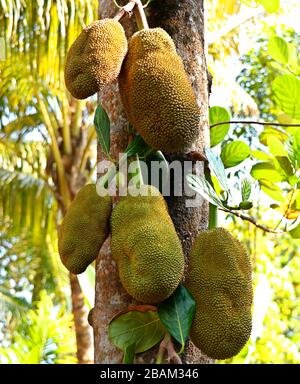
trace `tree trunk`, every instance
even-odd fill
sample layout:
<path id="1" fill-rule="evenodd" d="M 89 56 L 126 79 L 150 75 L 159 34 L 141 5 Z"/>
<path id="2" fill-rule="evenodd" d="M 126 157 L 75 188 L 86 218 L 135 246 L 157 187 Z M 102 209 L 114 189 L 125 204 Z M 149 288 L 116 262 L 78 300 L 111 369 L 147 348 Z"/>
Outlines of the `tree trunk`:
<path id="1" fill-rule="evenodd" d="M 166 30 L 174 40 L 177 50 L 184 62 L 185 68 L 190 78 L 201 109 L 202 120 L 199 129 L 199 138 L 192 149 L 203 152 L 203 147 L 208 144 L 209 137 L 208 122 L 208 88 L 207 73 L 204 46 L 204 21 L 203 0 L 154 0 L 147 10 L 150 27 L 160 26 Z M 96 298 L 91 320 L 94 331 L 95 363 L 120 363 L 122 359 L 122 352 L 111 344 L 108 339 L 108 323 L 114 315 L 133 303 L 133 299 L 127 295 L 120 283 L 115 263 L 111 258 L 109 240 L 103 248 L 97 260 L 96 267 Z M 186 196 L 167 198 L 170 213 L 183 245 L 186 258 L 186 267 L 188 263 L 188 256 L 192 242 L 199 231 L 207 229 L 208 221 L 208 204 L 202 200 L 199 208 L 185 208 Z M 116 83 L 103 94 L 102 103 L 109 114 L 111 122 L 112 155 L 116 157 L 127 146 L 127 136 L 126 131 L 127 121 L 121 103 Z M 207 363 L 213 361 L 204 355 L 189 342 L 183 357 L 183 363 Z M 113 7 L 111 2 L 104 0 L 99 0 L 100 18 L 113 16 L 117 10 Z M 158 349 L 154 347 L 151 351 L 138 355 L 138 363 L 153 363 Z M 180 154 L 168 156 L 168 160 L 187 160 L 187 157 Z M 132 24 L 127 19 L 124 25 L 130 36 L 132 32 Z M 101 154 L 98 150 L 98 160 L 101 161 Z"/>
<path id="2" fill-rule="evenodd" d="M 89 364 L 93 363 L 93 353 L 92 334 L 90 325 L 88 323 L 88 310 L 86 305 L 84 301 L 84 297 L 78 280 L 77 276 L 70 273 L 69 277 L 70 279 L 71 294 L 72 300 L 72 309 L 74 320 L 76 338 L 77 352 L 77 356 L 78 364 Z"/>

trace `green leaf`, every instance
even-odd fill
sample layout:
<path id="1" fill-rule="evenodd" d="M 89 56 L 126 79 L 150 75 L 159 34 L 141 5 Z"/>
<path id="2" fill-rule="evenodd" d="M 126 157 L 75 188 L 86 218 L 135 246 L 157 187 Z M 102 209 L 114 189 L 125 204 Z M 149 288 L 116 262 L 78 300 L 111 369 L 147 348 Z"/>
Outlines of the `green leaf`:
<path id="1" fill-rule="evenodd" d="M 283 180 L 281 175 L 279 174 L 274 165 L 270 162 L 263 162 L 254 165 L 251 170 L 251 176 L 257 180 L 259 180 L 263 179 L 268 180 L 272 182 L 280 182 Z"/>
<path id="2" fill-rule="evenodd" d="M 108 116 L 106 112 L 99 103 L 96 109 L 94 118 L 94 122 L 97 134 L 98 140 L 98 141 L 101 146 L 102 151 L 107 155 L 109 155 L 110 151 L 110 121 Z"/>
<path id="3" fill-rule="evenodd" d="M 282 177 L 283 180 L 288 180 L 290 176 L 293 176 L 294 172 L 293 168 L 289 159 L 285 156 L 276 156 L 274 159 L 274 163 L 275 167 L 278 172 Z"/>
<path id="4" fill-rule="evenodd" d="M 214 173 L 223 189 L 229 193 L 230 193 L 229 188 L 227 182 L 227 177 L 225 171 L 224 166 L 220 157 L 211 149 L 207 147 L 205 149 L 205 153 L 209 163 L 210 170 Z"/>
<path id="5" fill-rule="evenodd" d="M 252 208 L 253 207 L 253 203 L 249 201 L 242 201 L 239 205 L 239 209 L 246 210 L 248 210 Z"/>
<path id="6" fill-rule="evenodd" d="M 251 154 L 254 158 L 262 161 L 266 161 L 270 160 L 270 156 L 266 153 L 262 151 L 258 150 L 253 150 L 251 153 Z"/>
<path id="7" fill-rule="evenodd" d="M 134 343 L 130 345 L 125 347 L 124 351 L 123 364 L 133 364 L 134 362 L 135 353 L 136 345 L 135 343 Z"/>
<path id="8" fill-rule="evenodd" d="M 209 119 L 210 125 L 213 125 L 217 123 L 223 122 L 230 121 L 230 114 L 225 108 L 217 106 L 216 106 L 209 108 Z M 212 148 L 221 142 L 222 142 L 225 137 L 227 134 L 230 127 L 230 124 L 223 124 L 225 125 L 221 125 L 210 128 L 210 144 Z"/>
<path id="9" fill-rule="evenodd" d="M 124 351 L 130 346 L 135 345 L 134 350 L 135 353 L 141 353 L 151 348 L 159 342 L 161 341 L 165 334 L 165 330 L 156 311 L 151 311 L 151 310 L 144 312 L 133 310 L 114 318 L 109 325 L 109 338 L 116 346 Z"/>
<path id="10" fill-rule="evenodd" d="M 212 204 L 221 208 L 225 208 L 222 202 L 208 181 L 204 178 L 203 177 L 191 174 L 188 174 L 186 177 L 188 183 L 190 187 L 203 197 L 205 199 Z"/>
<path id="11" fill-rule="evenodd" d="M 300 237 L 300 225 L 299 223 L 296 227 L 289 231 L 290 234 L 292 238 L 297 239 L 299 239 Z"/>
<path id="12" fill-rule="evenodd" d="M 177 341 L 182 345 L 182 348 L 184 348 L 185 343 L 189 335 L 190 329 L 195 315 L 196 307 L 196 303 L 194 299 L 190 293 L 183 285 L 179 285 L 175 292 L 169 298 L 158 305 L 158 314 L 162 323 L 168 331 L 174 338 Z"/>
<path id="13" fill-rule="evenodd" d="M 242 179 L 241 185 L 241 189 L 242 201 L 247 201 L 250 197 L 251 193 L 252 185 L 251 181 L 248 179 Z"/>
<path id="14" fill-rule="evenodd" d="M 261 188 L 263 192 L 264 192 L 269 196 L 273 198 L 273 199 L 277 201 L 284 202 L 285 200 L 283 196 L 282 195 L 282 190 L 277 185 L 270 181 L 265 179 L 260 179 L 259 182 Z"/>
<path id="15" fill-rule="evenodd" d="M 288 64 L 292 71 L 299 75 L 300 67 L 299 59 L 297 50 L 297 46 L 293 43 L 288 43 L 289 55 L 289 59 Z"/>
<path id="16" fill-rule="evenodd" d="M 288 156 L 288 153 L 283 144 L 276 136 L 270 135 L 267 138 L 267 144 L 269 148 L 270 152 L 273 156 Z"/>
<path id="17" fill-rule="evenodd" d="M 239 164 L 249 157 L 251 153 L 251 150 L 249 146 L 245 143 L 241 141 L 237 140 L 238 141 L 235 141 L 225 145 L 222 149 L 221 154 L 221 158 L 226 169 L 227 168 L 233 167 Z"/>
<path id="18" fill-rule="evenodd" d="M 277 128 L 270 127 L 266 127 L 263 132 L 259 135 L 259 139 L 262 144 L 267 146 L 267 141 L 269 136 L 271 135 L 277 137 L 281 142 L 285 142 L 288 138 L 289 137 L 287 133 Z"/>
<path id="19" fill-rule="evenodd" d="M 300 129 L 294 133 L 292 139 L 292 144 L 293 154 L 294 158 L 298 161 L 300 161 Z"/>
<path id="20" fill-rule="evenodd" d="M 141 136 L 140 135 L 136 135 L 133 140 L 129 143 L 125 151 L 128 157 L 136 155 L 139 155 L 139 157 L 143 157 L 144 156 L 149 152 L 151 151 L 151 147 L 147 144 L 145 142 Z"/>
<path id="21" fill-rule="evenodd" d="M 270 13 L 272 13 L 277 12 L 280 6 L 280 0 L 257 0 L 259 4 L 260 4 Z"/>
<path id="22" fill-rule="evenodd" d="M 275 98 L 276 101 L 282 110 L 284 112 L 290 116 L 296 119 L 300 119 L 300 80 L 296 78 L 296 77 L 292 75 L 286 74 L 279 76 L 273 81 L 272 88 L 274 92 Z"/>
<path id="23" fill-rule="evenodd" d="M 289 50 L 288 45 L 285 40 L 277 36 L 273 37 L 269 40 L 268 48 L 268 52 L 271 57 L 276 61 L 284 65 L 288 63 L 289 57 Z"/>

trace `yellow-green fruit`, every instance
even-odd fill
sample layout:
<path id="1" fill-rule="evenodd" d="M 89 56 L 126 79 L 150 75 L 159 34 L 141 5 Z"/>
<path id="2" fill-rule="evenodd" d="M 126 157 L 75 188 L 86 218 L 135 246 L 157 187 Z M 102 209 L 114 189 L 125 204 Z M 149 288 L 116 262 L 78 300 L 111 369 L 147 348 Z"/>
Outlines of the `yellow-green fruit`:
<path id="1" fill-rule="evenodd" d="M 159 303 L 171 295 L 182 279 L 184 268 L 184 257 L 180 241 L 176 233 L 175 228 L 168 212 L 167 206 L 163 197 L 155 187 L 146 185 L 141 188 L 142 193 L 156 194 L 156 196 L 124 196 L 113 211 L 111 219 L 112 233 L 112 241 L 111 248 L 113 257 L 117 262 L 121 283 L 129 294 L 138 301 L 145 303 Z"/>
<path id="2" fill-rule="evenodd" d="M 200 117 L 200 112 L 189 80 L 185 72 L 182 60 L 177 53 L 174 43 L 169 35 L 161 28 L 140 31 L 134 34 L 129 41 L 128 52 L 123 64 L 119 79 L 119 85 L 122 101 L 130 122 L 143 138 L 147 144 L 156 149 L 168 152 L 175 152 L 188 149 L 198 136 Z"/>
<path id="3" fill-rule="evenodd" d="M 97 194 L 95 185 L 90 184 L 85 186 L 80 190 L 71 204 L 65 216 L 61 225 L 58 230 L 58 246 L 59 252 L 62 262 L 69 271 L 75 274 L 82 273 L 96 258 L 104 241 L 107 237 L 109 232 L 109 220 L 112 208 L 112 202 L 110 196 L 101 197 Z"/>
<path id="4" fill-rule="evenodd" d="M 212 358 L 219 359 L 227 359 L 237 354 L 245 344 L 250 336 L 252 321 L 251 312 L 252 296 L 251 265 L 249 257 L 243 245 L 226 230 L 222 228 L 217 228 L 200 234 L 196 239 L 191 251 L 188 277 L 185 284 L 196 300 L 196 312 L 191 331 L 191 340 L 200 350 Z"/>
<path id="5" fill-rule="evenodd" d="M 80 99 L 84 99 L 102 90 L 104 86 L 111 83 L 118 77 L 123 60 L 127 52 L 127 39 L 122 26 L 118 21 L 111 19 L 102 19 L 104 20 L 96 21 L 85 27 L 70 48 L 68 52 L 65 67 L 65 79 L 66 87 L 75 98 Z"/>

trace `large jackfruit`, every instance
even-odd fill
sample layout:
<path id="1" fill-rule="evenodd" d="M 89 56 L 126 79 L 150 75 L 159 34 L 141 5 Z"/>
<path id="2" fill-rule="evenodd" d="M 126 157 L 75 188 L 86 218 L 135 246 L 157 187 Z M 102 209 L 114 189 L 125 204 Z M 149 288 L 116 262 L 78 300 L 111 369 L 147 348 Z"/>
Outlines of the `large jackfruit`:
<path id="1" fill-rule="evenodd" d="M 189 80 L 185 72 L 182 60 L 177 53 L 175 46 L 170 36 L 161 28 L 140 31 L 134 34 L 129 41 L 128 52 L 123 64 L 119 79 L 119 88 L 123 104 L 129 120 L 134 127 L 141 135 L 147 144 L 156 149 L 168 152 L 176 152 L 189 148 L 198 137 L 200 117 L 200 112 Z"/>
<path id="2" fill-rule="evenodd" d="M 112 208 L 112 202 L 110 196 L 101 197 L 97 194 L 95 185 L 90 184 L 85 186 L 80 190 L 71 204 L 65 216 L 61 225 L 58 230 L 58 246 L 59 252 L 62 262 L 69 271 L 75 274 L 83 273 L 88 265 L 92 263 L 96 258 L 104 241 L 107 237 L 109 232 L 109 220 Z"/>
<path id="3" fill-rule="evenodd" d="M 124 196 L 113 211 L 111 219 L 112 233 L 112 241 L 111 248 L 113 257 L 117 262 L 121 283 L 129 294 L 138 301 L 145 303 L 159 303 L 171 295 L 178 285 L 183 275 L 184 267 L 184 257 L 180 241 L 177 235 L 172 221 L 168 213 L 167 206 L 163 197 L 155 187 L 146 185 L 141 188 L 143 192 L 148 192 L 147 196 Z"/>
<path id="4" fill-rule="evenodd" d="M 75 98 L 80 99 L 84 99 L 102 90 L 105 85 L 109 84 L 115 80 L 119 74 L 123 60 L 127 52 L 127 40 L 122 26 L 118 21 L 111 19 L 105 19 L 91 23 L 83 30 L 69 49 L 67 56 L 65 67 L 65 79 L 66 87 Z"/>
<path id="5" fill-rule="evenodd" d="M 251 314 L 252 294 L 251 271 L 250 259 L 243 245 L 226 230 L 222 228 L 217 228 L 200 234 L 195 241 L 191 251 L 188 277 L 185 284 L 195 298 L 197 304 L 195 318 L 192 325 L 191 334 L 191 340 L 200 350 L 212 358 L 219 359 L 227 359 L 237 354 L 245 344 L 250 336 L 252 323 Z"/>

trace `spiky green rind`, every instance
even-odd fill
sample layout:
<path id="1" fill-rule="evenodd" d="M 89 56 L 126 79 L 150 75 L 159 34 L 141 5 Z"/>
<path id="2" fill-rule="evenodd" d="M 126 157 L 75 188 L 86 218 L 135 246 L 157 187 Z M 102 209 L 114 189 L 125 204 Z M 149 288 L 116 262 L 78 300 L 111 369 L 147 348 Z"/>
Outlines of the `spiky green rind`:
<path id="1" fill-rule="evenodd" d="M 65 67 L 65 83 L 72 96 L 78 99 L 84 99 L 102 90 L 104 86 L 113 82 L 118 76 L 121 69 L 122 63 L 127 51 L 127 41 L 123 27 L 118 21 L 111 19 L 105 19 L 96 21 L 85 27 L 70 48 L 67 55 Z"/>
<path id="2" fill-rule="evenodd" d="M 156 196 L 124 196 L 113 211 L 111 220 L 112 234 L 112 256 L 117 262 L 121 283 L 129 294 L 138 301 L 145 303 L 159 303 L 171 295 L 182 279 L 184 267 L 184 257 L 180 241 L 176 233 L 175 228 L 171 219 L 164 199 L 157 189 L 151 186 L 142 186 L 143 191 L 156 194 Z"/>
<path id="3" fill-rule="evenodd" d="M 122 101 L 130 122 L 143 138 L 147 144 L 156 149 L 168 152 L 176 152 L 188 149 L 197 138 L 199 133 L 200 113 L 192 87 L 184 68 L 182 60 L 176 51 L 174 43 L 166 31 L 160 28 L 138 31 L 129 39 L 128 53 L 124 61 L 119 78 L 119 87 Z"/>
<path id="4" fill-rule="evenodd" d="M 251 312 L 252 296 L 251 267 L 250 259 L 243 245 L 226 230 L 222 228 L 219 228 L 200 233 L 196 239 L 191 251 L 188 277 L 185 284 L 195 298 L 197 304 L 195 318 L 192 325 L 191 334 L 191 340 L 200 350 L 212 358 L 219 359 L 226 359 L 238 354 L 250 337 L 252 322 Z"/>
<path id="5" fill-rule="evenodd" d="M 102 245 L 109 233 L 109 220 L 112 208 L 112 201 L 110 196 L 101 197 L 97 194 L 95 185 L 90 184 L 85 186 L 80 190 L 71 204 L 58 230 L 58 247 L 61 261 L 70 272 L 77 274 L 84 272 L 88 265 L 92 263 L 96 258 Z"/>

